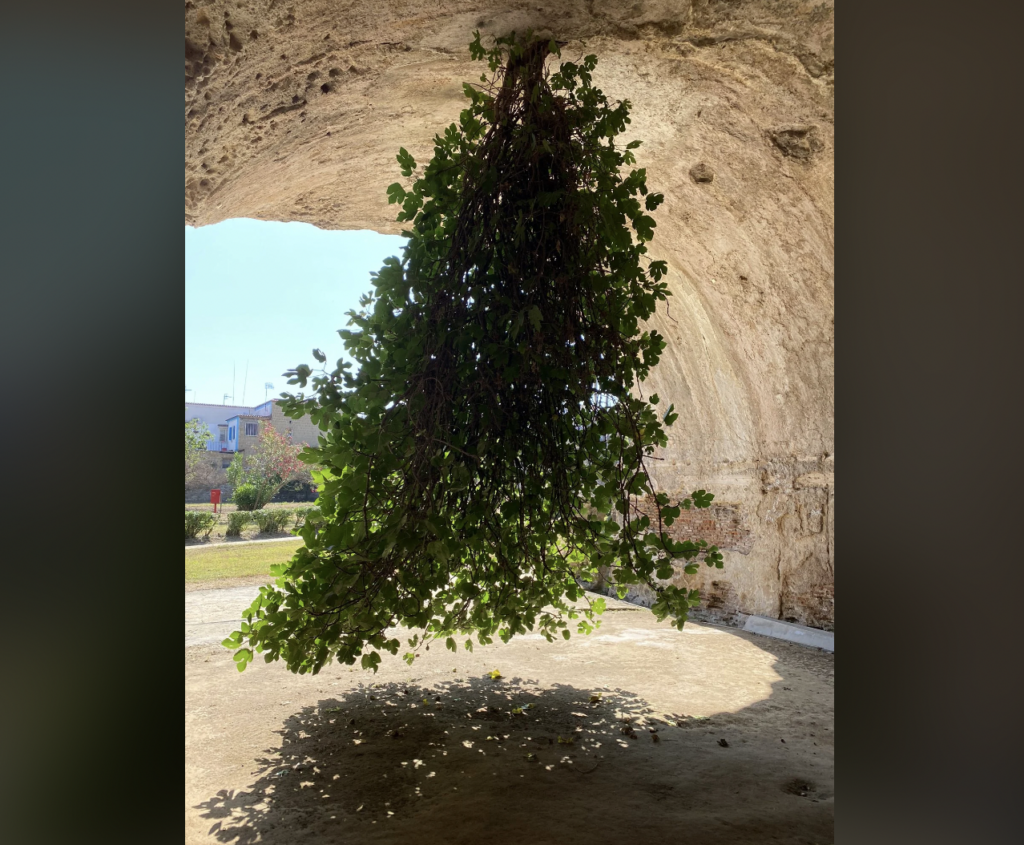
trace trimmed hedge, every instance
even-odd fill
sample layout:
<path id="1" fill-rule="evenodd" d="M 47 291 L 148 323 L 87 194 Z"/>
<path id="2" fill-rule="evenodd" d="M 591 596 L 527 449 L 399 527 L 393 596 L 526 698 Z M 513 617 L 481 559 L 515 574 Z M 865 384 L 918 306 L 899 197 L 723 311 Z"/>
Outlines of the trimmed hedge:
<path id="1" fill-rule="evenodd" d="M 254 511 L 258 504 L 259 492 L 254 484 L 244 483 L 238 486 L 234 491 L 232 497 L 232 501 L 240 511 Z"/>
<path id="2" fill-rule="evenodd" d="M 212 513 L 203 511 L 195 511 L 185 510 L 185 540 L 194 539 L 201 534 L 204 539 L 208 538 L 214 527 L 218 521 L 218 516 Z"/>
<path id="3" fill-rule="evenodd" d="M 302 507 L 295 510 L 295 518 L 294 531 L 300 529 L 306 521 L 317 521 L 321 513 L 319 507 Z"/>
<path id="4" fill-rule="evenodd" d="M 227 514 L 227 527 L 225 533 L 227 537 L 237 537 L 241 536 L 241 532 L 252 520 L 252 513 L 244 511 L 235 511 Z"/>
<path id="5" fill-rule="evenodd" d="M 292 518 L 293 512 L 287 509 L 276 509 L 274 510 L 258 510 L 251 512 L 250 516 L 259 528 L 259 533 L 263 534 L 276 533 L 283 531 L 288 522 Z"/>

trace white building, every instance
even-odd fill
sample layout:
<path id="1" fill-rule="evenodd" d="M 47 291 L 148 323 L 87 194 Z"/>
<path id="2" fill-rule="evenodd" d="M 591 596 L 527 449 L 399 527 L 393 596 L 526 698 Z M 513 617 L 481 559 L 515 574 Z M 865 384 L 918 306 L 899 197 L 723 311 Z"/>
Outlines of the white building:
<path id="1" fill-rule="evenodd" d="M 253 415 L 258 412 L 252 406 L 220 405 L 185 402 L 185 422 L 198 419 L 207 425 L 212 437 L 207 443 L 207 450 L 215 452 L 235 452 L 237 440 L 237 431 L 232 438 L 228 420 L 241 415 Z"/>

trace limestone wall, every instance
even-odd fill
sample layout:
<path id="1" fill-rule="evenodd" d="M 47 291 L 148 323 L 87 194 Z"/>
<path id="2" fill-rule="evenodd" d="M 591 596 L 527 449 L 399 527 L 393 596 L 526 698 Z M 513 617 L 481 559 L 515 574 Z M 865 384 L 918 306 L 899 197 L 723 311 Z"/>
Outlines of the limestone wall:
<path id="1" fill-rule="evenodd" d="M 719 606 L 826 627 L 834 625 L 834 432 L 833 3 L 777 1 L 679 2 L 668 0 L 501 3 L 413 0 L 391 3 L 257 0 L 245 3 L 186 2 L 186 222 L 198 226 L 233 217 L 306 221 L 322 227 L 400 232 L 384 188 L 400 178 L 393 156 L 404 145 L 420 162 L 429 159 L 434 134 L 458 117 L 463 82 L 478 79 L 482 66 L 469 62 L 466 47 L 475 28 L 486 35 L 533 27 L 566 42 L 565 59 L 594 53 L 600 58 L 594 81 L 612 97 L 632 101 L 632 135 L 645 140 L 637 155 L 653 189 L 665 193 L 651 254 L 669 261 L 672 298 L 651 322 L 671 343 L 648 388 L 683 410 L 655 472 L 660 488 L 676 494 L 704 486 L 729 508 L 728 523 L 749 533 L 745 541 L 726 552 L 726 570 L 700 577 Z"/>

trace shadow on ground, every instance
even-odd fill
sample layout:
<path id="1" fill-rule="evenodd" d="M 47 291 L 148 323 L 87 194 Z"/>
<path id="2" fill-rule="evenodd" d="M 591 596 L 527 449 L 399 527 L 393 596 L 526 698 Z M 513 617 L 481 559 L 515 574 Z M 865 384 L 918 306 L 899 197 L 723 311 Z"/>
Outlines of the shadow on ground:
<path id="1" fill-rule="evenodd" d="M 413 841 L 421 845 L 440 843 L 629 843 L 635 841 L 705 843 L 829 843 L 833 841 L 832 734 L 813 714 L 786 704 L 786 677 L 774 684 L 772 696 L 734 713 L 708 716 L 659 712 L 640 696 L 623 689 L 586 689 L 517 677 L 493 679 L 487 676 L 446 680 L 423 686 L 398 683 L 365 683 L 337 697 L 325 697 L 284 720 L 281 744 L 257 759 L 252 785 L 240 791 L 222 791 L 197 806 L 215 840 L 233 843 L 350 843 Z M 772 643 L 783 658 L 794 656 L 793 646 Z M 781 676 L 787 660 L 775 662 Z"/>

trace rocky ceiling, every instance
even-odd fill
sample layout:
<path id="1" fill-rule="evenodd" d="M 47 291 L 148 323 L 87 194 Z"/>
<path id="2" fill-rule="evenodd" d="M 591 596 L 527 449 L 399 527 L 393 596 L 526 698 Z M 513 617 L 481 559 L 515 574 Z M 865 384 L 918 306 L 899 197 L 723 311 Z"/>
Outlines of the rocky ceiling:
<path id="1" fill-rule="evenodd" d="M 720 580 L 703 583 L 712 609 L 762 614 L 830 627 L 834 620 L 833 534 L 834 92 L 833 3 L 792 0 L 682 0 L 515 2 L 443 0 L 189 1 L 185 3 L 186 224 L 200 226 L 235 217 L 308 222 L 323 228 L 400 232 L 384 188 L 400 178 L 394 156 L 403 145 L 421 162 L 429 158 L 434 134 L 458 118 L 463 82 L 477 80 L 482 66 L 469 60 L 467 46 L 476 28 L 485 36 L 530 28 L 569 43 L 562 56 L 598 55 L 595 82 L 611 97 L 633 103 L 631 135 L 645 142 L 636 155 L 653 189 L 665 193 L 651 254 L 669 261 L 672 298 L 652 322 L 671 344 L 648 388 L 683 410 L 657 468 L 659 484 L 671 493 L 705 486 L 723 503 L 704 533 L 719 532 L 730 554 Z"/>

